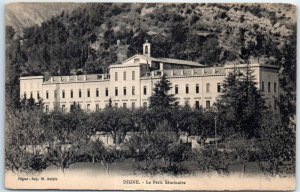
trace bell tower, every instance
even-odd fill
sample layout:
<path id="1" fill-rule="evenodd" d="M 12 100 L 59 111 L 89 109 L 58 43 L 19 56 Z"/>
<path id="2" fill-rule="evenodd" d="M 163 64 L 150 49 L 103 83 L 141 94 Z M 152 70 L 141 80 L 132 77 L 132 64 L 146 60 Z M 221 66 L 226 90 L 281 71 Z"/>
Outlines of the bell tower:
<path id="1" fill-rule="evenodd" d="M 147 39 L 146 41 L 143 45 L 143 55 L 149 56 L 150 58 L 151 54 L 151 44 L 147 42 L 149 41 Z"/>

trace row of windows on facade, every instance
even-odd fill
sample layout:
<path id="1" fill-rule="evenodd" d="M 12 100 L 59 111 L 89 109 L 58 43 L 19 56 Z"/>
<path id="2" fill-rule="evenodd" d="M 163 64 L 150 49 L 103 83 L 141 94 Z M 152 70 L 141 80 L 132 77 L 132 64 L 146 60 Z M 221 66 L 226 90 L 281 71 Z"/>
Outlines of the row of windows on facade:
<path id="1" fill-rule="evenodd" d="M 127 79 L 126 75 L 126 71 L 124 71 L 123 74 L 123 81 L 126 81 Z M 135 71 L 132 71 L 132 75 L 131 80 L 135 80 Z M 118 72 L 115 72 L 115 81 L 118 81 Z"/>
<path id="2" fill-rule="evenodd" d="M 210 109 L 211 105 L 210 104 L 210 100 L 208 100 L 207 99 L 206 104 L 205 108 L 207 109 Z M 200 103 L 199 101 L 195 101 L 195 107 L 196 109 L 200 109 Z M 91 111 L 91 104 L 87 104 L 86 106 L 86 110 L 89 111 Z M 62 105 L 61 110 L 63 111 L 61 112 L 66 112 L 66 105 Z M 136 108 L 136 103 L 134 102 L 131 103 L 131 108 L 134 109 Z M 95 107 L 96 111 L 100 110 L 99 104 L 96 104 Z M 45 105 L 45 108 L 46 112 L 49 112 L 49 105 Z M 127 108 L 127 103 L 123 103 L 122 107 Z M 143 107 L 147 107 L 147 102 L 143 102 Z M 119 107 L 119 103 L 115 103 L 114 105 L 115 107 Z M 82 108 L 82 106 L 83 105 L 79 104 L 79 107 Z M 70 110 L 72 107 L 72 105 L 70 105 Z M 190 105 L 188 104 L 190 103 L 186 102 L 187 105 Z M 106 108 L 108 105 L 109 104 L 106 104 Z"/>
<path id="3" fill-rule="evenodd" d="M 265 83 L 263 80 L 261 86 L 261 91 L 263 91 L 264 93 L 265 89 Z M 274 83 L 273 90 L 276 94 L 277 91 L 277 83 Z M 268 82 L 268 92 L 271 92 L 271 82 Z"/>
<path id="4" fill-rule="evenodd" d="M 200 91 L 199 84 L 196 84 L 195 91 L 195 93 L 199 93 Z M 210 91 L 210 83 L 207 83 L 206 86 L 206 92 L 209 93 Z M 188 94 L 189 94 L 189 86 L 190 85 L 186 84 L 185 89 L 185 93 Z M 217 85 L 217 92 L 221 92 L 221 85 L 219 82 Z M 175 94 L 179 94 L 179 90 L 178 85 L 175 85 Z M 147 95 L 147 86 L 144 86 L 143 89 L 143 94 L 146 95 Z M 131 95 L 135 95 L 135 86 L 132 86 L 131 93 Z M 125 87 L 123 87 L 123 95 L 126 96 L 127 94 L 127 88 Z M 118 96 L 119 94 L 118 87 L 115 87 L 115 96 Z M 78 96 L 80 99 L 82 96 L 82 91 L 83 90 L 79 89 Z M 89 89 L 87 89 L 87 97 L 90 97 L 91 95 L 91 90 Z M 74 91 L 72 90 L 70 90 L 70 98 L 73 98 L 74 96 Z M 66 98 L 66 95 L 65 90 L 62 90 L 62 98 Z M 96 97 L 99 97 L 99 88 L 97 88 L 95 94 Z M 109 94 L 108 93 L 108 88 L 106 88 L 105 90 L 105 94 L 106 98 Z M 46 99 L 49 99 L 49 91 L 46 91 Z M 57 98 L 57 92 L 55 89 L 54 94 L 54 98 Z M 40 98 L 39 92 L 37 92 L 37 98 Z M 33 97 L 32 92 L 30 92 L 30 97 Z M 26 97 L 26 91 L 24 94 L 24 97 Z"/>
<path id="5" fill-rule="evenodd" d="M 199 84 L 196 84 L 195 89 L 195 93 L 199 93 L 200 91 Z M 209 93 L 210 91 L 210 83 L 207 83 L 206 86 L 206 93 Z M 218 83 L 217 86 L 217 92 L 220 93 L 221 91 L 221 83 Z M 185 93 L 188 94 L 189 94 L 189 86 L 190 85 L 186 84 L 185 89 Z M 178 85 L 175 85 L 175 94 L 177 94 L 179 93 L 179 89 Z M 147 95 L 147 86 L 144 86 L 143 89 L 143 94 L 146 95 Z M 123 87 L 123 95 L 126 96 L 127 94 L 127 88 L 125 87 Z M 118 96 L 119 94 L 118 87 L 115 87 L 115 96 Z M 135 95 L 135 86 L 132 86 L 131 93 L 133 95 Z M 271 82 L 268 82 L 268 92 L 271 92 Z M 83 90 L 79 89 L 78 96 L 80 99 L 82 96 L 82 91 Z M 87 97 L 91 97 L 91 93 L 90 89 L 87 89 Z M 273 90 L 274 88 L 274 92 L 277 92 L 277 83 L 274 83 Z M 70 98 L 72 98 L 74 97 L 74 93 L 72 89 L 70 92 Z M 62 90 L 62 98 L 64 98 L 66 97 L 65 90 Z M 265 91 L 264 81 L 263 83 L 262 81 L 261 90 L 264 91 Z M 97 88 L 96 91 L 96 97 L 99 97 L 99 88 Z M 108 93 L 108 88 L 106 88 L 105 90 L 105 94 L 106 98 L 109 94 Z M 46 91 L 46 99 L 49 99 L 49 93 L 50 92 Z M 57 92 L 55 89 L 54 94 L 54 98 L 57 98 Z M 39 92 L 37 92 L 37 98 L 40 98 Z M 33 97 L 32 92 L 30 92 L 30 96 L 31 98 Z M 24 94 L 24 97 L 26 97 L 26 91 Z"/>

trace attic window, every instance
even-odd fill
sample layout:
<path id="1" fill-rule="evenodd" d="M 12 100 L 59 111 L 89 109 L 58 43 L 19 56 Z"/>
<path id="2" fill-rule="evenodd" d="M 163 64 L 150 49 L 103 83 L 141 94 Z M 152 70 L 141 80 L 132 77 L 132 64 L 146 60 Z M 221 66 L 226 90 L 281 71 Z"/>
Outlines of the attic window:
<path id="1" fill-rule="evenodd" d="M 134 63 L 139 63 L 140 61 L 139 57 L 138 59 L 137 57 L 135 60 L 134 58 Z"/>

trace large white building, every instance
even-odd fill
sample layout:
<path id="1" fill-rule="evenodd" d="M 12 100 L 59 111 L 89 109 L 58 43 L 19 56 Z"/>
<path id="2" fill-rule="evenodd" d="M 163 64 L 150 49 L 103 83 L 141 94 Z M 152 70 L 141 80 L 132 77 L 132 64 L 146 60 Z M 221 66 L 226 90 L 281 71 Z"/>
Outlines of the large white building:
<path id="1" fill-rule="evenodd" d="M 223 67 L 207 67 L 195 62 L 175 59 L 151 57 L 151 44 L 147 42 L 143 44 L 143 54 L 137 54 L 118 64 L 110 65 L 109 74 L 78 75 L 64 76 L 53 76 L 46 79 L 42 76 L 20 77 L 20 98 L 27 98 L 31 97 L 35 99 L 42 98 L 45 106 L 46 111 L 52 110 L 56 106 L 60 107 L 63 111 L 68 111 L 74 102 L 78 103 L 84 110 L 91 111 L 101 109 L 108 105 L 110 98 L 113 106 L 122 107 L 135 108 L 148 105 L 151 94 L 155 84 L 160 78 L 165 73 L 172 84 L 171 93 L 177 96 L 180 105 L 188 104 L 192 107 L 197 107 L 202 106 L 207 109 L 213 104 L 221 93 L 221 86 L 227 74 L 235 68 L 242 69 L 246 67 L 246 64 L 234 65 L 226 65 Z M 262 92 L 267 101 L 267 104 L 274 108 L 275 98 L 278 98 L 278 67 L 270 65 L 255 63 L 249 65 L 254 72 L 258 87 Z"/>

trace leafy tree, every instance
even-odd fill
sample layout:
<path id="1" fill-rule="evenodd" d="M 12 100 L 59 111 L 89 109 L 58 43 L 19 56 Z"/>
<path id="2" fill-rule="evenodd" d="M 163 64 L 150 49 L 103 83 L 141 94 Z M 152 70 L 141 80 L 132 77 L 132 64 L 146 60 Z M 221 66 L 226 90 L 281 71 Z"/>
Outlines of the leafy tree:
<path id="1" fill-rule="evenodd" d="M 260 162 L 260 166 L 263 172 L 273 175 L 289 175 L 295 173 L 296 147 L 296 132 L 291 128 L 287 126 L 287 124 L 278 123 L 278 121 L 274 121 L 271 112 L 265 115 L 267 116 L 264 121 L 262 125 L 263 128 L 262 133 L 262 141 L 258 145 L 258 159 Z"/>
<path id="2" fill-rule="evenodd" d="M 178 104 L 176 101 L 178 99 L 173 95 L 175 94 L 169 94 L 168 92 L 172 89 L 171 84 L 171 83 L 168 79 L 167 81 L 166 75 L 163 75 L 160 80 L 160 81 L 156 83 L 154 89 L 153 88 L 153 93 L 150 97 L 149 99 L 150 103 L 150 107 L 167 107 L 174 106 Z"/>
<path id="3" fill-rule="evenodd" d="M 145 164 L 142 168 L 142 170 L 144 170 L 148 172 L 151 172 L 155 166 L 156 162 L 157 161 L 162 159 L 165 155 L 167 153 L 169 144 L 173 142 L 175 138 L 174 138 L 167 132 L 159 132 L 157 131 L 153 132 L 140 134 L 142 133 L 137 133 L 133 135 L 132 136 L 129 141 L 124 144 L 131 155 L 137 161 L 145 159 Z"/>
<path id="4" fill-rule="evenodd" d="M 199 149 L 195 151 L 195 155 L 194 156 L 198 164 L 200 171 L 204 172 L 208 172 L 215 171 L 219 174 L 221 175 L 225 174 L 225 175 L 229 174 L 229 166 L 232 162 L 232 160 L 227 150 L 219 150 L 215 147 L 214 146 L 210 146 L 202 149 Z"/>
<path id="5" fill-rule="evenodd" d="M 233 153 L 232 162 L 235 163 L 242 165 L 242 173 L 243 177 L 246 171 L 246 164 L 250 162 L 251 158 L 253 158 L 255 154 L 254 152 L 255 148 L 257 145 L 258 140 L 255 141 L 254 139 L 248 140 L 243 139 L 239 134 L 237 134 L 230 138 L 228 138 L 226 143 L 225 146 L 227 149 L 233 151 Z"/>
<path id="6" fill-rule="evenodd" d="M 116 149 L 112 147 L 105 147 L 105 146 L 101 140 L 97 140 L 93 141 L 89 141 L 82 149 L 84 152 L 85 153 L 89 154 L 92 158 L 92 160 L 93 164 L 96 160 L 101 162 L 101 164 L 105 167 L 107 175 L 108 173 L 109 175 L 111 165 L 115 160 L 119 158 L 119 157 L 118 153 Z"/>
<path id="7" fill-rule="evenodd" d="M 117 144 L 123 142 L 127 132 L 131 130 L 134 127 L 131 115 L 131 111 L 129 109 L 123 108 L 111 108 L 107 107 L 103 111 L 99 111 L 95 113 L 95 122 L 98 130 L 101 131 L 106 131 L 111 133 L 113 140 L 114 143 Z"/>
<path id="8" fill-rule="evenodd" d="M 280 112 L 280 118 L 283 124 L 289 124 L 291 119 L 295 118 L 296 110 L 296 54 L 296 30 L 294 30 L 292 36 L 291 36 L 289 41 L 287 41 L 282 50 L 282 53 L 277 55 L 277 60 L 276 60 L 279 64 L 280 69 L 279 80 L 280 88 L 284 91 L 280 92 L 280 95 L 278 99 L 278 104 Z"/>
<path id="9" fill-rule="evenodd" d="M 80 111 L 75 111 L 71 113 L 63 113 L 58 111 L 54 111 L 48 115 L 48 120 L 46 123 L 47 129 L 46 127 L 47 142 L 49 143 L 47 160 L 52 164 L 60 168 L 63 173 L 65 173 L 66 169 L 72 164 L 76 163 L 78 160 L 78 155 L 81 149 L 90 139 L 96 130 L 93 123 L 87 118 L 87 115 Z"/>
<path id="10" fill-rule="evenodd" d="M 39 171 L 46 168 L 47 166 L 45 158 L 42 154 L 41 143 L 43 143 L 45 136 L 45 131 L 43 125 L 45 118 L 44 114 L 40 110 L 34 109 L 30 110 L 26 109 L 14 110 L 11 109 L 6 111 L 6 121 L 7 123 L 5 127 L 5 164 L 8 169 L 19 172 L 26 171 Z M 35 163 L 35 161 L 39 161 L 39 164 Z"/>

